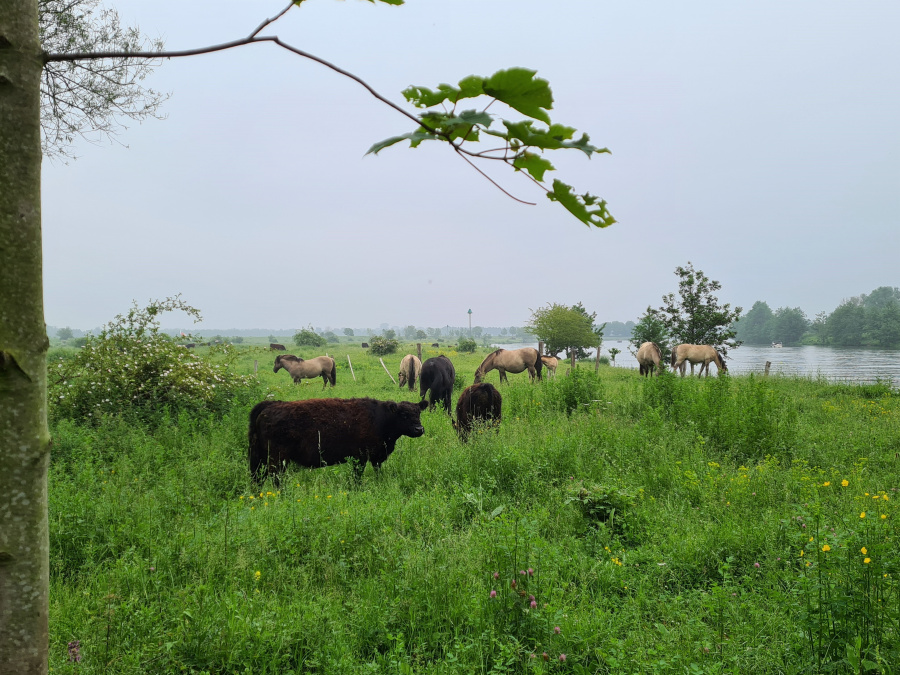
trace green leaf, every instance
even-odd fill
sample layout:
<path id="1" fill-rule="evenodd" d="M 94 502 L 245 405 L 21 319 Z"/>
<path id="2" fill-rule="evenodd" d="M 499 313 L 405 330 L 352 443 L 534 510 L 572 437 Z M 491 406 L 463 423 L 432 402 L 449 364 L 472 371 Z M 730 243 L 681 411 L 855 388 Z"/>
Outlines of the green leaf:
<path id="1" fill-rule="evenodd" d="M 557 201 L 561 204 L 577 218 L 586 224 L 602 228 L 610 226 L 617 221 L 607 211 L 606 201 L 600 199 L 587 193 L 583 195 L 573 195 L 572 187 L 556 179 L 553 184 L 553 190 L 547 193 L 547 197 L 552 201 Z"/>
<path id="2" fill-rule="evenodd" d="M 392 137 L 373 144 L 365 154 L 376 154 L 380 151 L 406 139 L 410 141 L 410 147 L 416 147 L 426 140 L 436 140 L 438 137 L 420 128 L 419 130 L 410 133 Z"/>
<path id="3" fill-rule="evenodd" d="M 507 129 L 507 135 L 500 132 L 488 132 L 492 135 L 520 141 L 522 145 L 544 149 L 579 149 L 589 157 L 594 153 L 610 153 L 607 148 L 597 148 L 589 143 L 589 136 L 584 133 L 578 141 L 569 141 L 577 130 L 573 128 L 558 124 L 552 124 L 546 129 L 536 129 L 533 122 L 529 120 L 514 122 L 502 120 Z"/>
<path id="4" fill-rule="evenodd" d="M 549 161 L 542 157 L 533 153 L 526 152 L 514 159 L 513 165 L 516 170 L 526 170 L 537 182 L 543 182 L 545 172 L 554 170 L 553 166 Z"/>
<path id="5" fill-rule="evenodd" d="M 472 75 L 460 80 L 458 88 L 448 84 L 439 84 L 436 91 L 420 86 L 411 86 L 402 92 L 407 101 L 420 108 L 425 108 L 435 106 L 447 101 L 456 104 L 460 99 L 473 98 L 484 94 L 483 86 L 484 80 L 480 77 Z"/>
<path id="6" fill-rule="evenodd" d="M 495 98 L 521 113 L 550 125 L 550 119 L 547 110 L 552 109 L 553 99 L 549 84 L 546 80 L 535 78 L 536 71 L 523 68 L 513 68 L 497 72 L 484 81 L 483 88 L 484 93 Z"/>

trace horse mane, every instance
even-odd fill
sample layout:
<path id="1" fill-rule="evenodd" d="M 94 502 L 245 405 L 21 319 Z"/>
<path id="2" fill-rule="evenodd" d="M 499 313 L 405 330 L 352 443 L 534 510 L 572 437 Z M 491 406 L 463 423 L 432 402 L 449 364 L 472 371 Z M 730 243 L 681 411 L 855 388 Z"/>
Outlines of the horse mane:
<path id="1" fill-rule="evenodd" d="M 662 353 L 660 348 L 656 343 L 651 341 L 651 345 L 656 349 L 657 355 L 660 360 L 662 360 Z"/>
<path id="2" fill-rule="evenodd" d="M 277 358 L 282 362 L 286 361 L 295 362 L 302 362 L 305 360 L 294 355 L 286 354 L 284 355 L 279 355 Z"/>

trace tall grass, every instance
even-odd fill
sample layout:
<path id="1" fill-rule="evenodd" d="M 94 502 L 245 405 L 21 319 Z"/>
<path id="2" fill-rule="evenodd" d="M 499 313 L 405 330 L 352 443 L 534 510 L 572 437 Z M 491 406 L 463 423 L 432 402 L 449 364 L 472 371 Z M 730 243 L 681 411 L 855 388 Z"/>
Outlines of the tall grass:
<path id="1" fill-rule="evenodd" d="M 94 425 L 56 418 L 50 484 L 52 669 L 58 673 L 666 673 L 895 672 L 900 662 L 897 511 L 900 398 L 888 388 L 846 386 L 793 378 L 640 378 L 635 371 L 580 366 L 574 375 L 531 385 L 524 374 L 509 377 L 500 432 L 482 431 L 460 444 L 444 411 L 423 413 L 424 437 L 402 440 L 377 476 L 370 467 L 357 484 L 348 465 L 313 470 L 293 468 L 277 487 L 251 485 L 246 466 L 246 403 L 214 416 L 175 414 L 150 427 L 111 416 Z M 281 399 L 331 396 L 418 399 L 392 383 L 376 357 L 344 345 L 336 348 L 338 387 L 322 391 L 321 379 L 294 386 L 284 373 L 272 374 L 270 352 L 249 346 L 233 367 L 248 375 L 258 360 L 260 388 Z M 450 354 L 465 384 L 485 354 Z M 69 661 L 67 643 L 80 641 L 81 662 Z M 395 378 L 403 352 L 383 358 Z"/>

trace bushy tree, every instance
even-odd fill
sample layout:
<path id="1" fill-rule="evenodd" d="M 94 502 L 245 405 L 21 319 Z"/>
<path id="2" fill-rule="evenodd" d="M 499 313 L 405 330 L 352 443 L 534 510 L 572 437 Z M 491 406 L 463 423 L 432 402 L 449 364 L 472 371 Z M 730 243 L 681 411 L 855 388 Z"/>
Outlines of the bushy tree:
<path id="1" fill-rule="evenodd" d="M 763 301 L 756 301 L 751 309 L 737 321 L 735 326 L 738 339 L 747 344 L 768 345 L 777 337 L 774 333 L 774 325 L 773 320 L 775 315 L 767 303 Z"/>
<path id="2" fill-rule="evenodd" d="M 428 339 L 427 338 L 428 336 L 425 331 L 424 331 L 420 329 L 416 331 L 415 339 L 420 340 Z"/>
<path id="3" fill-rule="evenodd" d="M 741 316 L 742 307 L 736 307 L 732 309 L 730 303 L 720 304 L 715 293 L 722 289 L 719 281 L 711 280 L 700 270 L 695 270 L 691 262 L 685 267 L 677 266 L 675 272 L 679 280 L 678 294 L 672 293 L 663 296 L 663 304 L 659 311 L 665 322 L 667 331 L 675 344 L 687 343 L 713 346 L 727 356 L 728 348 L 734 348 L 740 345 L 741 341 L 737 339 L 734 323 Z"/>
<path id="4" fill-rule="evenodd" d="M 477 344 L 475 340 L 463 337 L 459 339 L 458 347 L 458 351 L 462 353 L 472 353 L 477 349 Z"/>
<path id="5" fill-rule="evenodd" d="M 302 329 L 295 333 L 293 337 L 293 342 L 299 347 L 305 346 L 316 347 L 322 347 L 327 344 L 327 340 L 314 331 L 311 325 L 308 328 Z"/>
<path id="6" fill-rule="evenodd" d="M 416 330 L 415 326 L 411 325 L 407 325 L 403 330 L 403 335 L 406 340 L 411 340 L 415 339 L 416 334 Z"/>
<path id="7" fill-rule="evenodd" d="M 799 307 L 795 308 L 782 307 L 777 309 L 774 313 L 772 321 L 772 340 L 781 342 L 785 345 L 796 345 L 800 343 L 803 336 L 809 328 L 809 322 L 805 314 Z"/>
<path id="8" fill-rule="evenodd" d="M 547 353 L 557 355 L 571 348 L 578 350 L 598 346 L 602 340 L 602 326 L 598 331 L 592 322 L 597 314 L 588 314 L 580 303 L 573 307 L 552 303 L 544 307 L 532 311 L 531 322 L 524 328 L 544 342 Z"/>
<path id="9" fill-rule="evenodd" d="M 352 337 L 354 336 L 354 332 L 352 328 L 344 328 L 343 330 L 343 334 L 348 337 Z"/>
<path id="10" fill-rule="evenodd" d="M 387 340 L 396 340 L 397 336 L 396 331 L 392 329 L 384 329 L 382 332 L 382 336 Z"/>
<path id="11" fill-rule="evenodd" d="M 339 343 L 339 339 L 337 335 L 332 331 L 327 331 L 321 336 L 326 339 L 328 343 Z"/>
<path id="12" fill-rule="evenodd" d="M 397 352 L 399 345 L 398 341 L 396 339 L 383 336 L 376 336 L 369 339 L 369 350 L 371 354 L 381 356 Z"/>
<path id="13" fill-rule="evenodd" d="M 174 338 L 160 331 L 159 317 L 163 312 L 182 311 L 199 321 L 200 313 L 176 296 L 141 307 L 136 304 L 125 314 L 118 315 L 103 328 L 97 336 L 87 336 L 83 347 L 74 358 L 52 365 L 50 383 L 51 410 L 54 415 L 84 421 L 97 420 L 106 415 L 135 414 L 152 421 L 161 410 L 207 413 L 224 410 L 236 397 L 257 395 L 258 384 L 253 378 L 237 375 L 228 370 L 233 353 L 226 346 L 213 351 L 215 358 L 203 357 L 175 342 Z"/>
<path id="14" fill-rule="evenodd" d="M 57 330 L 57 337 L 61 340 L 65 341 L 71 339 L 73 336 L 73 330 L 69 327 L 65 327 Z"/>
<path id="15" fill-rule="evenodd" d="M 660 311 L 648 306 L 644 314 L 633 327 L 630 342 L 635 353 L 644 342 L 653 342 L 661 349 L 664 362 L 671 349 L 670 338 L 667 330 L 665 321 Z"/>

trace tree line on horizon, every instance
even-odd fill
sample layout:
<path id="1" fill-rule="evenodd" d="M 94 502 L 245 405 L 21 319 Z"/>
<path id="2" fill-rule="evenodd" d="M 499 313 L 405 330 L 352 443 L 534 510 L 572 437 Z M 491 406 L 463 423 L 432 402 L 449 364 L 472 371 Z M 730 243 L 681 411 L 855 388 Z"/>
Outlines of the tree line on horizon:
<path id="1" fill-rule="evenodd" d="M 852 297 L 843 301 L 831 313 L 821 312 L 810 321 L 801 308 L 781 307 L 773 311 L 765 301 L 757 301 L 749 311 L 734 323 L 738 339 L 747 344 L 757 345 L 778 342 L 786 346 L 793 346 L 802 344 L 831 346 L 900 348 L 900 288 L 883 286 L 867 294 Z"/>

